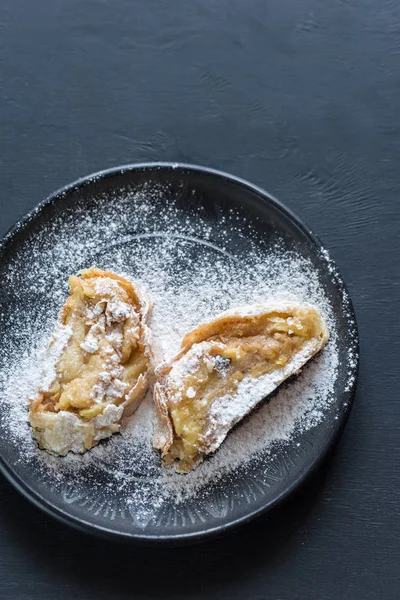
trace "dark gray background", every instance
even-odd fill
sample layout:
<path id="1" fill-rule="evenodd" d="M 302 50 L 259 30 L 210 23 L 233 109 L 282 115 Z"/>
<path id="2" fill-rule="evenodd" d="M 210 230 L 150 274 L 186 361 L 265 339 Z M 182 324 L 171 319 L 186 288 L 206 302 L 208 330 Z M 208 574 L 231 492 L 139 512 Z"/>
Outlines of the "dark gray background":
<path id="1" fill-rule="evenodd" d="M 400 406 L 398 384 L 400 350 L 398 345 L 400 184 L 400 5 L 395 0 L 285 0 L 277 3 L 258 0 L 3 0 L 0 4 L 0 208 L 0 234 L 50 192 L 76 178 L 99 169 L 134 161 L 173 160 L 199 163 L 232 172 L 266 188 L 299 214 L 325 242 L 348 284 L 358 318 L 363 353 L 357 400 L 344 434 L 331 460 L 314 479 L 279 511 L 225 538 L 195 547 L 172 550 L 146 550 L 93 540 L 66 528 L 29 505 L 5 480 L 0 480 L 0 596 L 7 600 L 53 599 L 176 598 L 239 600 L 340 600 L 393 599 L 400 597 Z"/>

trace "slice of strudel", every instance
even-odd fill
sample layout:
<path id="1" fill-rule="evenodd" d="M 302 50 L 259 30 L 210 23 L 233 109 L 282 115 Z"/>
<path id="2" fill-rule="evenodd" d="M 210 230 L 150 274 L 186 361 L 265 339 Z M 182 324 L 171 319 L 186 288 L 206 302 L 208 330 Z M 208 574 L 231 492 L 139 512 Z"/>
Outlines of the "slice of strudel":
<path id="1" fill-rule="evenodd" d="M 29 420 L 40 447 L 58 455 L 64 455 L 69 451 L 80 453 L 90 448 L 119 430 L 122 416 L 134 412 L 148 388 L 151 371 L 151 348 L 150 331 L 147 324 L 151 307 L 149 300 L 139 286 L 111 272 L 93 267 L 69 278 L 70 294 L 61 311 L 48 347 L 41 383 L 36 393 L 30 400 Z"/>
<path id="2" fill-rule="evenodd" d="M 306 362 L 324 347 L 328 339 L 328 332 L 323 318 L 314 306 L 281 301 L 232 309 L 201 325 L 184 337 L 178 354 L 169 364 L 163 365 L 156 370 L 157 381 L 154 391 L 154 397 L 158 419 L 158 425 L 154 441 L 154 447 L 160 449 L 167 463 L 174 463 L 178 471 L 185 472 L 191 470 L 207 455 L 213 452 L 221 445 L 231 428 L 286 379 L 299 371 Z"/>

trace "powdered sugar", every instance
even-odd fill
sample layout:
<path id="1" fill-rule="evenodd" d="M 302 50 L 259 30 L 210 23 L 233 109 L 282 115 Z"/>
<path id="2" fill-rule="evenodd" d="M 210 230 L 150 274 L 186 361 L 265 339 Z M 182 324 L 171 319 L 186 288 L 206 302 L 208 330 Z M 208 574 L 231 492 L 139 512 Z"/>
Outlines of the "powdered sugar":
<path id="1" fill-rule="evenodd" d="M 226 212 L 215 224 L 201 208 L 184 210 L 162 189 L 155 187 L 132 192 L 127 190 L 75 206 L 34 235 L 16 254 L 13 266 L 9 269 L 5 286 L 24 290 L 17 298 L 14 317 L 3 307 L 0 317 L 9 323 L 8 348 L 0 373 L 1 420 L 9 443 L 18 449 L 19 460 L 32 466 L 41 478 L 53 486 L 71 484 L 76 493 L 81 489 L 124 501 L 130 513 L 145 513 L 150 505 L 157 511 L 164 502 L 184 502 L 187 498 L 201 497 L 202 491 L 257 459 L 266 471 L 280 445 L 302 434 L 319 424 L 330 409 L 336 384 L 338 361 L 336 325 L 331 305 L 312 263 L 277 237 L 264 242 L 258 234 L 256 225 L 244 222 L 243 215 Z M 331 339 L 323 352 L 310 363 L 299 378 L 284 387 L 229 435 L 218 452 L 186 476 L 177 475 L 173 470 L 161 465 L 159 454 L 152 449 L 153 411 L 151 395 L 146 398 L 133 416 L 123 421 L 122 432 L 83 455 L 69 455 L 60 459 L 38 450 L 32 438 L 27 419 L 27 398 L 39 384 L 44 350 L 58 311 L 67 294 L 66 275 L 94 264 L 137 280 L 149 294 L 154 304 L 151 322 L 157 362 L 170 359 L 177 353 L 183 335 L 203 321 L 234 306 L 261 303 L 272 299 L 314 303 L 327 321 Z M 28 268 L 26 261 L 27 254 L 35 264 L 35 268 Z M 114 319 L 123 313 L 117 305 L 112 315 Z M 87 351 L 94 347 L 93 339 L 86 339 Z M 39 304 L 43 307 L 39 315 L 32 307 Z M 30 306 L 26 304 L 29 294 L 34 300 Z"/>
<path id="2" fill-rule="evenodd" d="M 42 388 L 43 391 L 48 391 L 56 376 L 55 366 L 58 361 L 72 334 L 72 328 L 57 321 L 51 338 L 47 355 L 43 363 Z"/>
<path id="3" fill-rule="evenodd" d="M 289 363 L 283 368 L 264 375 L 256 379 L 250 377 L 246 377 L 239 383 L 235 394 L 228 394 L 219 398 L 213 403 L 210 413 L 212 431 L 214 440 L 211 449 L 217 448 L 235 423 L 254 408 L 261 400 L 271 393 L 286 379 L 298 371 L 316 351 L 316 346 L 315 342 L 308 342 L 301 351 L 297 353 Z"/>

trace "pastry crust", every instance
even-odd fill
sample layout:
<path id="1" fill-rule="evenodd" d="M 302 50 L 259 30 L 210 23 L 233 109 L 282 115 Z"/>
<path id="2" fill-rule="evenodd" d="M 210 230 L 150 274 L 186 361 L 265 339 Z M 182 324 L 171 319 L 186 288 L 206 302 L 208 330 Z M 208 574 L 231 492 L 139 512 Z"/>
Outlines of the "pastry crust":
<path id="1" fill-rule="evenodd" d="M 147 325 L 151 310 L 150 300 L 139 285 L 111 272 L 93 267 L 69 278 L 70 294 L 60 312 L 56 326 L 49 344 L 42 381 L 36 393 L 30 400 L 29 418 L 34 435 L 40 447 L 56 455 L 64 455 L 70 451 L 82 453 L 119 430 L 122 417 L 132 414 L 140 403 L 149 385 L 152 371 L 151 338 L 150 330 Z"/>
<path id="2" fill-rule="evenodd" d="M 169 462 L 174 462 L 177 470 L 184 472 L 193 468 L 207 455 L 212 453 L 221 445 L 231 428 L 286 379 L 299 371 L 304 364 L 324 347 L 330 336 L 323 319 L 316 307 L 285 301 L 280 301 L 231 309 L 202 324 L 183 338 L 180 351 L 173 360 L 157 369 L 154 395 L 158 424 L 154 438 L 154 447 L 162 451 L 162 456 Z"/>

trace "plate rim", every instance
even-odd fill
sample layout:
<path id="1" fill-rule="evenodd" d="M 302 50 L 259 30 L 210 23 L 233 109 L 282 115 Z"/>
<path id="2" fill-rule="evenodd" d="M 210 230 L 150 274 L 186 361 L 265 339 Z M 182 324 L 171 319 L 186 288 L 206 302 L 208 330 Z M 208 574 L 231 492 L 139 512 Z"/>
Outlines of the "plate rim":
<path id="1" fill-rule="evenodd" d="M 359 371 L 359 336 L 357 322 L 353 304 L 345 283 L 335 262 L 330 259 L 331 274 L 342 298 L 346 298 L 347 307 L 352 324 L 352 334 L 355 351 L 355 362 L 351 369 L 351 380 L 344 395 L 338 427 L 332 431 L 325 441 L 322 449 L 306 468 L 304 468 L 293 483 L 271 501 L 246 515 L 226 523 L 197 532 L 168 535 L 131 534 L 107 528 L 73 516 L 52 504 L 25 483 L 0 456 L 0 471 L 16 490 L 35 506 L 57 520 L 82 532 L 114 540 L 149 545 L 179 545 L 203 541 L 223 535 L 276 508 L 285 502 L 292 494 L 306 483 L 325 461 L 341 436 L 354 403 Z M 263 201 L 270 204 L 294 223 L 320 253 L 326 248 L 301 218 L 283 203 L 264 189 L 238 176 L 213 168 L 195 164 L 171 161 L 157 162 L 130 163 L 98 171 L 80 178 L 54 191 L 10 227 L 0 241 L 0 254 L 4 251 L 8 243 L 50 204 L 55 203 L 67 195 L 98 181 L 131 172 L 142 171 L 166 170 L 194 172 L 223 179 L 254 193 Z"/>

